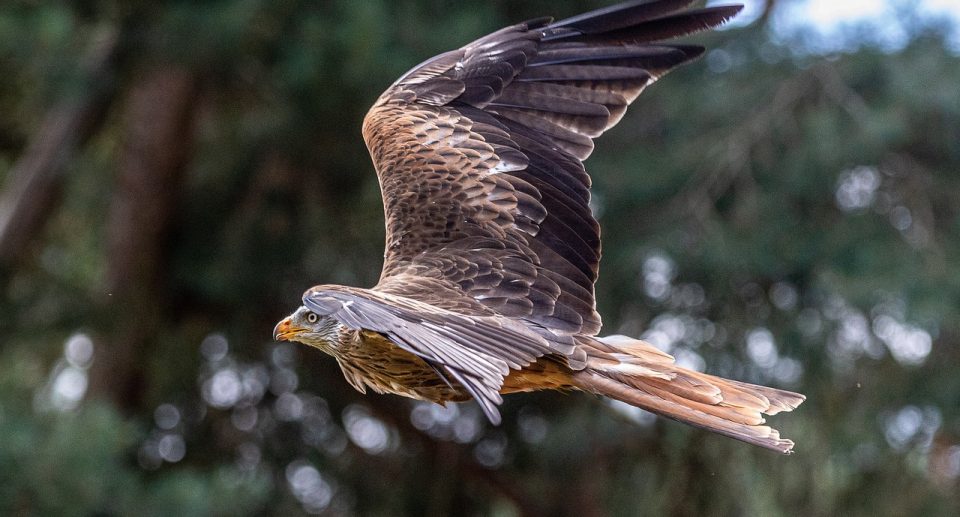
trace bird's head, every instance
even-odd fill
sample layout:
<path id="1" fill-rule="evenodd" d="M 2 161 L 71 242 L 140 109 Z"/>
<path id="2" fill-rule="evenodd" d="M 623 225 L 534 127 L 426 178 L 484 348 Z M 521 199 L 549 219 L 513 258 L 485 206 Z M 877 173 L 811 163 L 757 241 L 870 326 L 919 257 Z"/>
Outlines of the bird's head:
<path id="1" fill-rule="evenodd" d="M 342 324 L 332 317 L 320 315 L 304 306 L 301 306 L 290 315 L 279 322 L 275 327 L 273 333 L 273 338 L 278 341 L 295 341 L 327 351 L 333 350 L 338 344 Z"/>

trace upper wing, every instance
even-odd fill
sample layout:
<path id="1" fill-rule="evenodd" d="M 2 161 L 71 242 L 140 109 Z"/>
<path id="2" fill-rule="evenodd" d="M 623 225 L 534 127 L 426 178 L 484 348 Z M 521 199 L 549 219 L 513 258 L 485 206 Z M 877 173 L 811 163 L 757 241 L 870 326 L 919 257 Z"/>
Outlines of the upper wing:
<path id="1" fill-rule="evenodd" d="M 581 163 L 593 150 L 593 139 L 615 124 L 643 88 L 674 67 L 701 54 L 702 47 L 651 43 L 714 27 L 736 14 L 741 6 L 685 10 L 688 0 L 664 0 L 647 2 L 628 2 L 557 22 L 541 19 L 508 27 L 457 50 L 441 54 L 408 72 L 385 92 L 364 119 L 363 134 L 377 170 L 383 195 L 387 231 L 384 269 L 377 290 L 412 297 L 425 295 L 398 278 L 423 277 L 433 279 L 441 293 L 454 297 L 469 297 L 499 314 L 516 317 L 557 334 L 595 334 L 601 328 L 593 294 L 600 254 L 599 227 L 588 206 L 590 179 Z"/>

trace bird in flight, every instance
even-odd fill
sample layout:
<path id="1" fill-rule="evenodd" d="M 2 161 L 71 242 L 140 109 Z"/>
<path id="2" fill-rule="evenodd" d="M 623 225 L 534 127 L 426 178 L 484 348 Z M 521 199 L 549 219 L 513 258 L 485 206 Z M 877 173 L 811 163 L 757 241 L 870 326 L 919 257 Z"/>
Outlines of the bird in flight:
<path id="1" fill-rule="evenodd" d="M 407 72 L 381 95 L 364 119 L 362 132 L 377 172 L 383 198 L 386 229 L 384 263 L 379 283 L 370 289 L 322 284 L 305 291 L 299 308 L 275 326 L 274 339 L 308 344 L 336 358 L 348 382 L 361 392 L 389 393 L 439 403 L 474 399 L 494 425 L 502 420 L 498 408 L 504 394 L 551 389 L 584 391 L 609 397 L 697 427 L 788 454 L 795 444 L 764 424 L 763 416 L 796 409 L 804 395 L 718 377 L 679 367 L 671 356 L 641 340 L 619 335 L 598 337 L 601 325 L 594 294 L 600 256 L 600 228 L 589 206 L 591 180 L 582 163 L 592 152 L 594 139 L 616 124 L 643 89 L 672 69 L 701 55 L 703 47 L 663 42 L 720 25 L 741 10 L 741 5 L 689 9 L 690 0 L 629 1 L 556 22 L 546 17 L 507 27 L 457 49 L 438 55 Z"/>

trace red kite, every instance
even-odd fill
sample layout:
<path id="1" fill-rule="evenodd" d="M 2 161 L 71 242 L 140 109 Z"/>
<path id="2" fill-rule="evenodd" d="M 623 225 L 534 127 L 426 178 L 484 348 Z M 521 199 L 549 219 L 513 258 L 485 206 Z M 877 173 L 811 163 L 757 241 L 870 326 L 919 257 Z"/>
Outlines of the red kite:
<path id="1" fill-rule="evenodd" d="M 738 13 L 740 5 L 687 10 L 688 0 L 630 1 L 556 22 L 547 17 L 510 26 L 418 65 L 390 86 L 365 117 L 362 131 L 380 180 L 386 219 L 385 261 L 379 283 L 370 289 L 330 285 L 314 286 L 303 295 L 303 305 L 274 328 L 274 339 L 302 342 L 334 356 L 354 388 L 437 402 L 475 400 L 493 423 L 499 423 L 501 394 L 548 389 L 580 390 L 607 396 L 695 426 L 787 454 L 794 444 L 764 424 L 763 416 L 794 409 L 805 399 L 799 394 L 720 378 L 676 366 L 672 357 L 641 340 L 620 336 L 596 337 L 602 325 L 593 294 L 600 256 L 599 226 L 588 205 L 590 181 L 582 163 L 593 151 L 593 139 L 616 124 L 643 89 L 673 68 L 702 54 L 703 47 L 660 42 L 717 26 Z"/>

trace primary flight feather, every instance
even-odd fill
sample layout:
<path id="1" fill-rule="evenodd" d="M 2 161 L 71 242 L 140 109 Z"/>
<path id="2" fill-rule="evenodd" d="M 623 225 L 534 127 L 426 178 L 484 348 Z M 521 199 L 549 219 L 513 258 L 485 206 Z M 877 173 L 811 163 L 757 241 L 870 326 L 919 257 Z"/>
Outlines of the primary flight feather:
<path id="1" fill-rule="evenodd" d="M 596 337 L 602 325 L 593 294 L 600 257 L 599 226 L 588 205 L 590 181 L 582 162 L 593 152 L 593 139 L 617 123 L 644 88 L 675 67 L 699 56 L 704 48 L 662 42 L 719 25 L 737 13 L 740 5 L 688 10 L 689 0 L 631 1 L 559 21 L 543 18 L 507 27 L 456 50 L 440 54 L 409 71 L 386 90 L 366 115 L 362 132 L 380 180 L 386 220 L 385 260 L 379 283 L 370 289 L 330 285 L 314 286 L 303 295 L 303 306 L 275 326 L 274 339 L 302 342 L 334 356 L 353 387 L 436 402 L 475 400 L 493 423 L 500 423 L 501 394 L 548 389 L 576 389 L 604 395 L 698 427 L 782 452 L 790 452 L 794 444 L 764 424 L 763 416 L 792 410 L 805 399 L 799 394 L 720 378 L 678 367 L 670 356 L 643 341 L 623 336 Z"/>

